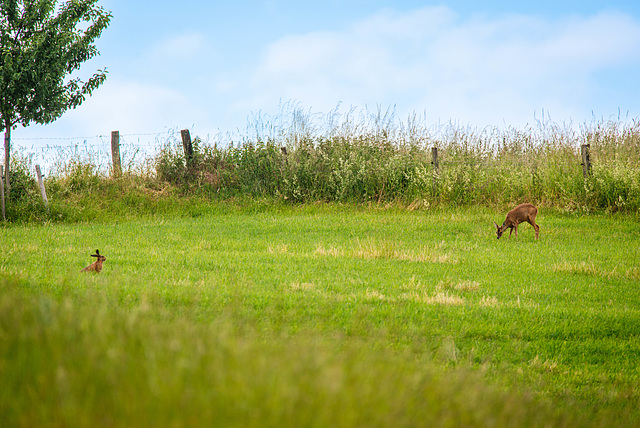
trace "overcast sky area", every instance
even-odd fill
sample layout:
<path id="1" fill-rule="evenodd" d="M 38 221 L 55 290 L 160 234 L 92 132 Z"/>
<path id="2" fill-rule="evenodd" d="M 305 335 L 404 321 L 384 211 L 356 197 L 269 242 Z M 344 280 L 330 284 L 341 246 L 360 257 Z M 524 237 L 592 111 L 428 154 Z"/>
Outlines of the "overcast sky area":
<path id="1" fill-rule="evenodd" d="M 107 80 L 84 104 L 50 125 L 15 129 L 13 139 L 22 146 L 51 144 L 48 139 L 93 137 L 117 130 L 126 135 L 163 133 L 170 129 L 191 129 L 192 135 L 209 136 L 243 129 L 254 114 L 276 115 L 281 104 L 289 102 L 315 114 L 366 108 L 371 110 L 393 108 L 400 121 L 414 113 L 425 116 L 428 123 L 454 122 L 475 127 L 524 127 L 544 115 L 556 122 L 586 123 L 596 118 L 632 120 L 640 117 L 640 1 L 497 1 L 331 0 L 307 2 L 298 0 L 267 0 L 233 1 L 103 0 L 98 3 L 114 15 L 111 23 L 97 43 L 101 55 L 85 64 L 78 76 L 85 77 L 106 66 L 109 72 Z"/>

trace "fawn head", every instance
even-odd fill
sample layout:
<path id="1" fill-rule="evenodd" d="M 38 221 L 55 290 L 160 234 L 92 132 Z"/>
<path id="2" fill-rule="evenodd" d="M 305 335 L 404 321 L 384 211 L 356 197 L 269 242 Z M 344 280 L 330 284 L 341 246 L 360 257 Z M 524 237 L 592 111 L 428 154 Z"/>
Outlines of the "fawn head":
<path id="1" fill-rule="evenodd" d="M 498 224 L 494 222 L 494 224 L 496 227 L 497 239 L 501 239 L 500 238 L 505 230 L 507 229 L 503 223 L 503 226 L 499 226 Z"/>

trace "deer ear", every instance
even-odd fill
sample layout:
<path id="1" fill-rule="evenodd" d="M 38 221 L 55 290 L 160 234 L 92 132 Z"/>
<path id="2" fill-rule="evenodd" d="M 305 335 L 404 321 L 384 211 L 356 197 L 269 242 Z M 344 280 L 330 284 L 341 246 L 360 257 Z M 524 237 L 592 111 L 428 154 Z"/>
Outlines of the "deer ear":
<path id="1" fill-rule="evenodd" d="M 495 227 L 499 229 L 500 228 L 497 223 L 494 222 Z"/>

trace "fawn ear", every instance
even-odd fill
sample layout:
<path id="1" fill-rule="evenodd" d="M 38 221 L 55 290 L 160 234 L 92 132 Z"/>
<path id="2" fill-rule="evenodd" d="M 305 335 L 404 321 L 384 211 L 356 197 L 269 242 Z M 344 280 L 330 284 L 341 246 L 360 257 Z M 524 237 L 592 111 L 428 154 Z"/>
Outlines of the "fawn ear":
<path id="1" fill-rule="evenodd" d="M 498 224 L 494 222 L 495 227 L 498 229 L 501 227 L 499 226 L 498 225 Z"/>

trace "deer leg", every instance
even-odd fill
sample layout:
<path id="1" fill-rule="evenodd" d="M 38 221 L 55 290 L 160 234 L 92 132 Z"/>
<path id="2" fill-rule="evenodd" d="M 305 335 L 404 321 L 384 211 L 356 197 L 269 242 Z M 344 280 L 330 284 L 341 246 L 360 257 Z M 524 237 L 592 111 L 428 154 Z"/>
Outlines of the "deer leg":
<path id="1" fill-rule="evenodd" d="M 535 231 L 535 239 L 538 239 L 539 235 L 539 227 L 535 222 L 535 218 L 529 218 L 527 221 L 532 225 Z"/>

